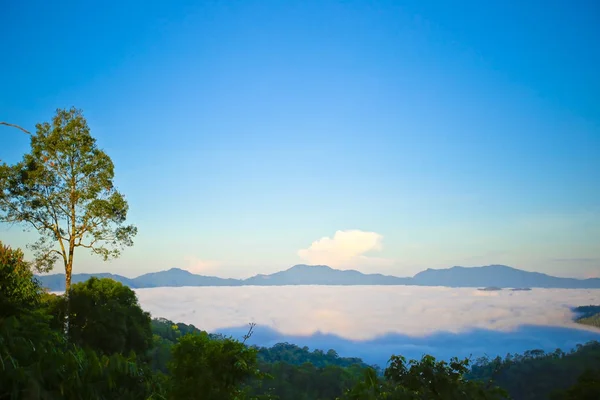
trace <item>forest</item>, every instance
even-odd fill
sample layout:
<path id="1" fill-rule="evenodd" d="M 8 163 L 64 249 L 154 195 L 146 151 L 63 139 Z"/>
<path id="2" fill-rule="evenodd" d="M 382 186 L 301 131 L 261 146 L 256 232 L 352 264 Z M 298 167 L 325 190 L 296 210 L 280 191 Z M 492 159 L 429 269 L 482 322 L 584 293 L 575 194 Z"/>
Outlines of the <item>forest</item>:
<path id="1" fill-rule="evenodd" d="M 50 294 L 38 284 L 21 250 L 0 245 L 0 399 L 288 399 L 292 400 L 379 399 L 597 399 L 600 392 L 600 343 L 594 342 L 579 346 L 568 353 L 558 350 L 549 354 L 539 350 L 492 359 L 439 361 L 428 355 L 419 360 L 407 360 L 400 355 L 392 355 L 384 371 L 368 366 L 359 359 L 341 357 L 333 350 L 308 350 L 285 342 L 266 349 L 244 344 L 252 332 L 252 324 L 245 338 L 233 338 L 210 334 L 194 326 L 152 317 L 140 307 L 134 290 L 113 280 L 93 278 L 70 287 L 68 304 L 64 295 Z"/>
<path id="2" fill-rule="evenodd" d="M 588 305 L 590 306 L 584 306 L 577 307 L 573 310 L 579 316 L 575 319 L 578 323 L 595 327 L 600 328 L 600 306 Z"/>

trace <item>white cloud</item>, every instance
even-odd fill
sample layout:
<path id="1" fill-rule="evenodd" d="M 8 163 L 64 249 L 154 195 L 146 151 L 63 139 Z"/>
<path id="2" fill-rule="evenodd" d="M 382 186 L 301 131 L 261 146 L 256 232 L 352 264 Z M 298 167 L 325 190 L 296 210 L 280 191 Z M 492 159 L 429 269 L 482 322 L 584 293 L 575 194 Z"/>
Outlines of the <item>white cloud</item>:
<path id="1" fill-rule="evenodd" d="M 195 274 L 201 274 L 214 273 L 219 267 L 219 263 L 215 261 L 203 260 L 193 256 L 188 256 L 184 258 L 186 264 L 183 269 Z"/>
<path id="2" fill-rule="evenodd" d="M 227 332 L 233 327 L 236 337 L 241 337 L 250 321 L 257 324 L 253 338 L 257 344 L 269 346 L 279 342 L 287 342 L 324 349 L 335 348 L 341 355 L 362 357 L 372 362 L 385 363 L 392 353 L 420 357 L 421 350 L 437 356 L 492 355 L 541 348 L 551 351 L 557 348 L 568 350 L 577 344 L 600 338 L 600 330 L 586 327 L 573 322 L 572 306 L 600 303 L 600 290 L 552 289 L 534 289 L 530 291 L 515 292 L 504 290 L 497 292 L 484 292 L 469 288 L 420 287 L 412 286 L 277 286 L 273 287 L 244 286 L 240 287 L 194 287 L 135 289 L 142 307 L 156 317 L 165 317 L 174 321 L 187 323 L 212 332 Z M 533 325 L 533 330 L 518 330 L 525 325 Z M 333 335 L 327 341 L 317 333 Z M 568 328 L 559 332 L 559 327 Z"/>
<path id="3" fill-rule="evenodd" d="M 251 321 L 263 326 L 268 326 L 288 335 L 309 335 L 316 332 L 331 333 L 352 340 L 366 340 L 390 333 L 399 333 L 416 337 L 442 332 L 462 333 L 477 328 L 509 332 L 523 325 L 553 326 L 586 329 L 572 321 L 571 306 L 597 304 L 600 300 L 600 289 L 539 289 L 517 292 L 507 290 L 487 292 L 469 288 L 422 287 L 418 286 L 269 286 L 242 286 L 238 287 L 196 287 L 136 289 L 141 305 L 153 315 L 192 324 L 210 331 L 244 325 Z"/>
<path id="4" fill-rule="evenodd" d="M 388 266 L 393 264 L 393 260 L 368 256 L 364 254 L 374 251 L 381 251 L 383 247 L 382 243 L 383 236 L 375 232 L 369 232 L 358 230 L 348 230 L 344 231 L 336 231 L 333 237 L 324 237 L 312 243 L 308 248 L 299 250 L 298 253 L 299 257 L 309 264 L 315 265 L 322 264 L 341 269 L 359 268 L 365 266 Z"/>

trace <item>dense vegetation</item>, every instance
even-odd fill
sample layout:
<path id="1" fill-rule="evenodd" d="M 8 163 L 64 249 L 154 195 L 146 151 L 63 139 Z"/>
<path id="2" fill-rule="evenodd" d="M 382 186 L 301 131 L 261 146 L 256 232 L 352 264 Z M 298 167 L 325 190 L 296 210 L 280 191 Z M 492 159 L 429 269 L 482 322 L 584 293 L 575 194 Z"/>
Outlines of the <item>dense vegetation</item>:
<path id="1" fill-rule="evenodd" d="M 596 327 L 600 328 L 600 313 L 599 313 L 592 316 L 579 319 L 576 321 L 582 324 Z"/>
<path id="2" fill-rule="evenodd" d="M 575 312 L 579 314 L 576 320 L 579 323 L 600 328 L 600 306 L 588 305 L 590 306 L 583 306 L 575 308 Z"/>
<path id="3" fill-rule="evenodd" d="M 538 351 L 491 360 L 478 360 L 472 367 L 468 360 L 437 361 L 431 356 L 409 361 L 400 356 L 392 356 L 386 370 L 378 371 L 366 365 L 360 359 L 340 357 L 333 349 L 325 352 L 283 343 L 267 349 L 247 346 L 244 342 L 252 332 L 240 340 L 209 334 L 196 327 L 163 319 L 152 319 L 140 307 L 135 294 L 131 289 L 113 280 L 94 278 L 71 286 L 69 308 L 63 297 L 45 293 L 35 279 L 21 251 L 0 245 L 0 399 L 315 399 L 495 399 L 508 398 L 498 386 L 504 389 L 515 399 L 574 399 L 597 398 L 600 393 L 600 343 L 591 343 L 567 353 L 558 351 L 548 354 Z M 68 334 L 63 330 L 66 313 L 71 323 Z"/>
<path id="4" fill-rule="evenodd" d="M 517 354 L 509 354 L 504 358 L 498 357 L 492 360 L 484 358 L 476 362 L 472 369 L 466 376 L 470 379 L 493 379 L 496 384 L 507 390 L 511 397 L 516 400 L 547 399 L 554 394 L 560 398 L 560 391 L 565 390 L 574 385 L 580 377 L 594 375 L 597 381 L 600 377 L 600 343 L 592 342 L 586 345 L 579 345 L 568 353 L 559 350 L 549 353 L 539 350 L 528 351 L 521 355 Z M 596 386 L 596 397 L 600 393 L 600 386 Z"/>

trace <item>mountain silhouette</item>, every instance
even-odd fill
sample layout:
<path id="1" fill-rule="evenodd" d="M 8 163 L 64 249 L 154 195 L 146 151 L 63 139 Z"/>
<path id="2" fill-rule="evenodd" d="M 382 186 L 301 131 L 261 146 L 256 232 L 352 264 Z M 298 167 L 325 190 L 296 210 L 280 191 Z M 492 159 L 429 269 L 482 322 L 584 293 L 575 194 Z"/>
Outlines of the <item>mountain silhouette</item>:
<path id="1" fill-rule="evenodd" d="M 364 274 L 358 271 L 352 270 L 337 270 L 325 265 L 317 265 L 313 266 L 305 265 L 296 265 L 286 270 L 267 275 L 257 275 L 242 281 L 244 285 L 259 285 L 263 286 L 270 285 L 405 285 L 410 284 L 411 278 L 402 278 L 377 274 Z"/>
<path id="2" fill-rule="evenodd" d="M 245 279 L 223 278 L 199 275 L 177 268 L 144 274 L 135 278 L 129 278 L 119 275 L 106 273 L 90 274 L 73 274 L 72 283 L 82 282 L 93 276 L 101 278 L 111 278 L 133 288 L 200 286 L 271 286 L 294 285 L 415 285 L 422 286 L 520 288 L 539 288 L 596 289 L 600 288 L 600 278 L 582 279 L 555 277 L 542 273 L 525 271 L 502 265 L 493 265 L 477 267 L 463 267 L 457 266 L 445 269 L 428 269 L 417 274 L 413 277 L 398 277 L 379 274 L 366 274 L 353 270 L 338 270 L 325 265 L 295 265 L 289 269 L 271 274 L 261 274 Z M 36 276 L 42 285 L 52 291 L 65 291 L 64 274 Z"/>
<path id="3" fill-rule="evenodd" d="M 170 270 L 150 273 L 145 274 L 133 279 L 134 287 L 139 288 L 166 287 L 199 286 L 234 286 L 239 285 L 239 280 L 235 279 L 226 279 L 209 276 L 197 275 L 185 270 L 177 268 L 171 268 Z"/>
<path id="4" fill-rule="evenodd" d="M 428 269 L 417 274 L 413 278 L 413 283 L 417 285 L 428 286 L 469 287 L 475 287 L 490 286 L 502 288 L 529 288 L 533 287 L 540 288 L 600 288 L 600 279 L 582 279 L 554 277 L 546 274 L 535 272 L 529 272 L 503 265 L 490 265 L 481 267 L 463 267 L 457 266 L 447 269 Z"/>

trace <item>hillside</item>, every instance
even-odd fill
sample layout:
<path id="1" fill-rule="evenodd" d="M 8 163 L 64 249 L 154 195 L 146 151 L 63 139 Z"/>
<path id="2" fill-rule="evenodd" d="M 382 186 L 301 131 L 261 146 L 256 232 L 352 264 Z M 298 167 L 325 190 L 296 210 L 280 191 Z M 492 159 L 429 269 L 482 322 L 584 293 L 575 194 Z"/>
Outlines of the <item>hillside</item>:
<path id="1" fill-rule="evenodd" d="M 497 357 L 493 359 L 484 358 L 477 361 L 467 375 L 468 379 L 480 380 L 486 382 L 490 380 L 508 392 L 513 400 L 571 399 L 599 399 L 598 394 L 600 390 L 600 342 L 591 342 L 584 345 L 579 344 L 569 352 L 558 350 L 548 353 L 541 350 L 534 350 L 528 351 L 523 354 L 508 354 L 505 358 Z M 585 374 L 592 374 L 595 378 L 595 387 L 587 386 L 594 393 L 593 397 L 567 397 L 560 393 L 575 384 Z"/>
<path id="2" fill-rule="evenodd" d="M 578 316 L 575 321 L 581 324 L 595 327 L 600 328 L 600 306 L 595 306 L 591 305 L 589 306 L 584 306 L 578 307 L 573 310 Z"/>

